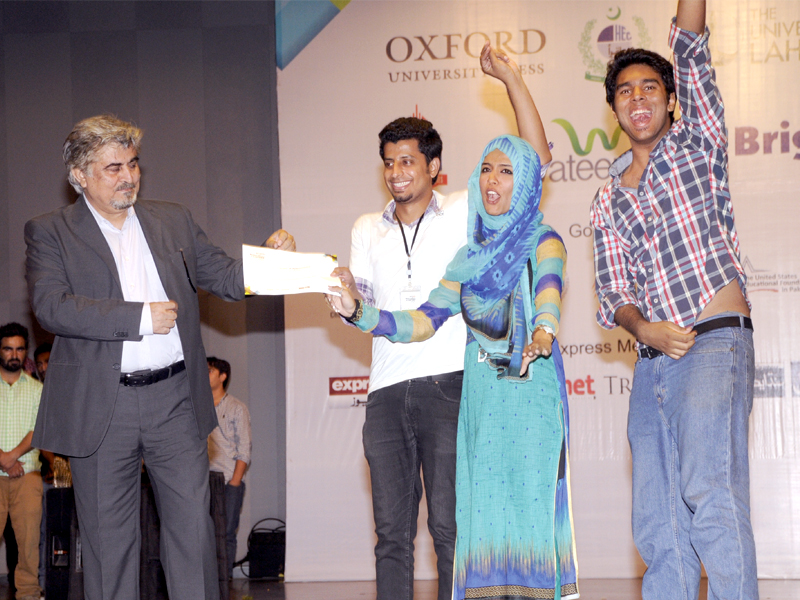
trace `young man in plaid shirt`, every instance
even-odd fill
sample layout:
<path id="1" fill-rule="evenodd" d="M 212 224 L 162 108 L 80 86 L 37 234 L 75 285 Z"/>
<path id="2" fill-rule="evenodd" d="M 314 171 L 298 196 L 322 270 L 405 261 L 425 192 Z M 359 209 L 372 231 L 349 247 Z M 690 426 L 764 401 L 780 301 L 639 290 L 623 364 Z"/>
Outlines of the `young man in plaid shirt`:
<path id="1" fill-rule="evenodd" d="M 591 208 L 600 325 L 606 328 L 622 326 L 638 339 L 638 355 L 630 401 L 628 431 L 633 460 L 633 536 L 647 568 L 643 581 L 643 598 L 697 599 L 702 562 L 709 577 L 708 599 L 757 599 L 755 550 L 749 513 L 748 419 L 752 407 L 754 358 L 750 313 L 728 185 L 726 130 L 721 99 L 710 59 L 704 0 L 680 0 L 669 38 L 675 60 L 675 68 L 661 56 L 638 48 L 620 52 L 610 61 L 605 82 L 607 99 L 632 148 L 617 159 L 609 170 L 612 179 L 598 193 Z M 682 117 L 675 122 L 672 113 L 678 103 Z"/>

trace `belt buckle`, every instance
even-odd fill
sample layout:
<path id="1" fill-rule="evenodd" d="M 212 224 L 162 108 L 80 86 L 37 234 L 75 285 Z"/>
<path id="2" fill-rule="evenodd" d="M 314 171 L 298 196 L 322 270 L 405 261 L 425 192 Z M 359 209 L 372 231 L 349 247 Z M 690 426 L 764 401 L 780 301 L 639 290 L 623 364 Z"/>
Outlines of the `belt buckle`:
<path id="1" fill-rule="evenodd" d="M 643 345 L 638 349 L 637 355 L 641 359 L 651 359 L 653 358 L 652 354 L 652 350 L 649 346 Z"/>
<path id="2" fill-rule="evenodd" d="M 483 363 L 487 360 L 488 356 L 488 353 L 479 346 L 478 351 L 478 355 L 477 362 L 479 363 Z"/>

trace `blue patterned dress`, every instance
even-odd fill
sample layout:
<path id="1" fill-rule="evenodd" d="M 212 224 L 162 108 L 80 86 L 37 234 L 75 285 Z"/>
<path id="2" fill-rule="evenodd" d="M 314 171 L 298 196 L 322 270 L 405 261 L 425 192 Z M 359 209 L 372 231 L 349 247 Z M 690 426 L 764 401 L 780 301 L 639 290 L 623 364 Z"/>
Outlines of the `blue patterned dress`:
<path id="1" fill-rule="evenodd" d="M 568 411 L 563 365 L 556 341 L 550 358 L 540 358 L 529 365 L 525 380 L 498 379 L 498 371 L 484 357 L 477 340 L 470 330 L 465 355 L 465 371 L 457 438 L 456 510 L 457 532 L 453 599 L 477 598 L 488 600 L 531 598 L 574 598 L 578 596 L 576 561 L 569 486 Z M 446 319 L 461 310 L 461 291 L 458 283 L 443 280 L 424 305 L 414 311 L 387 312 L 364 305 L 362 318 L 354 323 L 362 330 L 403 343 L 429 338 Z M 553 299 L 553 274 L 558 274 L 559 290 L 565 256 L 562 240 L 552 232 L 540 238 L 532 263 L 538 266 L 533 272 L 534 299 L 528 302 L 532 315 L 530 328 L 544 321 L 552 324 L 561 301 Z"/>

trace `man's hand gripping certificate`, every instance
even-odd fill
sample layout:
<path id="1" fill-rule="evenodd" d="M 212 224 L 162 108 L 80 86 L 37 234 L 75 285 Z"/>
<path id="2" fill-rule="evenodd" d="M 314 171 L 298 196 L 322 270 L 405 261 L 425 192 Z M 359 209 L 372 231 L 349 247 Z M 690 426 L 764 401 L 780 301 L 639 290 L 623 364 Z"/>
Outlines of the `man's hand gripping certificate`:
<path id="1" fill-rule="evenodd" d="M 338 266 L 336 256 L 319 253 L 311 253 L 289 252 L 271 249 L 260 246 L 243 245 L 243 271 L 246 295 L 279 295 L 315 292 L 330 294 L 329 285 L 337 286 L 341 284 L 337 278 L 331 276 L 331 272 Z"/>

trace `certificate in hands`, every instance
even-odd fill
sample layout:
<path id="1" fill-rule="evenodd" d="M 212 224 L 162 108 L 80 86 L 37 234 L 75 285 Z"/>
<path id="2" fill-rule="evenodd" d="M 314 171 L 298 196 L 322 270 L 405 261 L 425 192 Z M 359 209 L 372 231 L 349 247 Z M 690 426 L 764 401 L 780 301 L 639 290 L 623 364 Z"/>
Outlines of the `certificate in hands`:
<path id="1" fill-rule="evenodd" d="M 337 256 L 319 253 L 306 253 L 282 251 L 259 246 L 243 245 L 243 272 L 246 295 L 280 295 L 312 292 L 331 293 L 328 289 L 329 285 L 337 286 L 341 285 L 339 279 L 330 275 L 337 266 Z"/>

